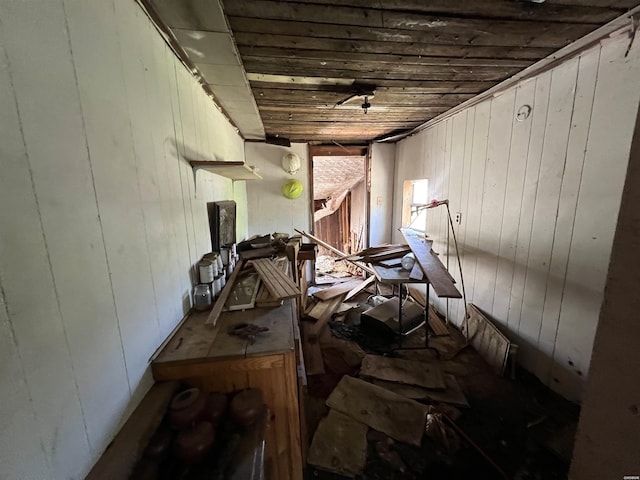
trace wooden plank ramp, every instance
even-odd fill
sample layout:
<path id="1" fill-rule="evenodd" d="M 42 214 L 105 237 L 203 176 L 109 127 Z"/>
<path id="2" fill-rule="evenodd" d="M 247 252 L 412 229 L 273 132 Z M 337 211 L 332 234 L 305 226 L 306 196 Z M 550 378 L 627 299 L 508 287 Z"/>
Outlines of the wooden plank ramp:
<path id="1" fill-rule="evenodd" d="M 430 246 L 426 240 L 419 237 L 414 231 L 404 228 L 401 231 L 416 257 L 416 259 L 437 296 L 441 298 L 461 298 L 462 296 L 454 284 L 454 281 L 438 257 L 432 254 Z"/>
<path id="2" fill-rule="evenodd" d="M 270 260 L 262 258 L 263 259 L 256 259 L 252 261 L 254 267 L 260 276 L 266 287 L 274 298 L 284 299 L 298 297 L 301 293 L 297 285 Z"/>

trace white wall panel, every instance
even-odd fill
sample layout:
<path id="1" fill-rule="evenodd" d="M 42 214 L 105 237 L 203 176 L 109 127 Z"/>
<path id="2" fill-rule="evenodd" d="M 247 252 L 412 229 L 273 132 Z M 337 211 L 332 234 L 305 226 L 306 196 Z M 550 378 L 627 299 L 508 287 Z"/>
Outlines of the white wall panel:
<path id="1" fill-rule="evenodd" d="M 430 198 L 449 199 L 452 213 L 462 211 L 462 225 L 456 225 L 468 300 L 488 312 L 513 340 L 520 345 L 520 362 L 543 381 L 570 399 L 579 400 L 586 377 L 627 162 L 633 122 L 640 98 L 640 47 L 635 44 L 627 56 L 628 38 L 613 38 L 560 65 L 402 141 L 397 146 L 393 227 L 399 228 L 403 180 L 425 177 L 429 179 Z M 427 231 L 446 265 L 447 236 L 446 211 L 442 207 L 428 211 Z M 461 300 L 440 301 L 434 297 L 432 301 L 456 323 L 462 323 L 464 312 Z M 531 115 L 521 123 L 514 118 L 521 105 L 532 105 Z M 460 274 L 452 256 L 448 267 L 458 281 Z M 394 231 L 394 241 L 401 237 Z"/>
<path id="2" fill-rule="evenodd" d="M 210 247 L 206 202 L 236 198 L 245 201 L 245 184 L 200 171 L 195 185 L 188 159 L 244 160 L 243 140 L 169 49 L 138 5 L 127 0 L 29 2 L 1 0 L 0 57 L 0 148 L 3 161 L 0 188 L 0 354 L 2 358 L 0 422 L 0 459 L 2 479 L 82 479 L 150 385 L 148 358 L 190 307 L 193 265 Z M 239 231 L 246 235 L 246 214 Z M 245 203 L 237 208 L 246 213 Z"/>

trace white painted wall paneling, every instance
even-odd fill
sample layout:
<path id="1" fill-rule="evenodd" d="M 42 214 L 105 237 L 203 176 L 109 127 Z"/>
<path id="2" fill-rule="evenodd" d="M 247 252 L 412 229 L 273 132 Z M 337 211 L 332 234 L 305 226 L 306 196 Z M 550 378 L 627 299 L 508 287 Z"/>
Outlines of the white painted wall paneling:
<path id="1" fill-rule="evenodd" d="M 468 299 L 492 315 L 512 339 L 521 345 L 521 363 L 545 382 L 570 399 L 579 400 L 586 377 L 626 166 L 634 117 L 640 98 L 640 48 L 636 44 L 625 58 L 628 40 L 614 37 L 559 66 L 398 143 L 395 180 L 394 229 L 399 227 L 402 183 L 406 179 L 429 178 L 430 198 L 450 199 L 452 213 L 462 212 L 462 224 L 457 227 Z M 444 208 L 429 210 L 427 231 L 446 264 L 446 218 Z M 456 324 L 462 321 L 464 309 L 461 301 L 434 301 Z M 532 105 L 531 117 L 520 123 L 514 119 L 520 105 Z M 451 257 L 450 270 L 459 280 L 459 272 Z M 394 241 L 400 240 L 398 233 L 394 231 Z"/>

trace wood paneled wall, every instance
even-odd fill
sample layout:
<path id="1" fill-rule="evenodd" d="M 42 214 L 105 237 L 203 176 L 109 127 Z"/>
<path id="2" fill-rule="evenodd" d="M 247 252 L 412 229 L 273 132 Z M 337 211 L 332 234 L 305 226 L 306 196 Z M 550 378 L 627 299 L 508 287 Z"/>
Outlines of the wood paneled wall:
<path id="1" fill-rule="evenodd" d="M 4 479 L 81 479 L 101 454 L 118 427 L 150 386 L 147 364 L 151 354 L 189 308 L 194 263 L 210 248 L 206 202 L 234 198 L 239 202 L 240 235 L 246 234 L 246 203 L 243 183 L 233 186 L 230 180 L 200 171 L 196 186 L 187 159 L 244 160 L 243 142 L 186 69 L 178 62 L 140 8 L 131 0 L 108 0 L 97 2 L 0 0 L 0 159 L 0 391 L 0 476 Z"/>
<path id="2" fill-rule="evenodd" d="M 452 213 L 462 212 L 462 223 L 457 228 L 468 300 L 489 313 L 512 340 L 521 346 L 519 361 L 552 388 L 571 399 L 580 401 L 587 374 L 629 153 L 631 136 L 640 96 L 640 45 L 636 41 L 628 53 L 629 38 L 614 38 L 498 96 L 463 111 L 398 144 L 394 201 L 394 229 L 399 227 L 402 185 L 404 179 L 429 178 L 430 198 L 449 199 Z M 447 221 L 444 206 L 428 211 L 427 232 L 455 277 L 460 279 L 451 241 L 451 258 L 446 258 Z M 438 307 L 459 325 L 464 311 L 462 300 L 437 300 Z M 524 104 L 532 107 L 531 115 L 524 121 L 516 121 L 516 113 Z M 394 241 L 400 241 L 399 234 L 394 232 Z"/>

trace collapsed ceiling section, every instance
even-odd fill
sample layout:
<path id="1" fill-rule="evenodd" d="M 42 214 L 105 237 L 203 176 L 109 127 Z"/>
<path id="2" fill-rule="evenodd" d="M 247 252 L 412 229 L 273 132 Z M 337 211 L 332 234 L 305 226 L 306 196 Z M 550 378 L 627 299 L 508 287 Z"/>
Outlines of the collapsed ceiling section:
<path id="1" fill-rule="evenodd" d="M 351 190 L 365 179 L 365 156 L 347 156 L 343 157 L 333 156 L 318 156 L 313 158 L 313 193 L 314 201 L 318 200 L 322 202 L 322 207 L 314 212 L 314 220 L 316 221 L 335 212 L 340 206 L 346 196 Z"/>

